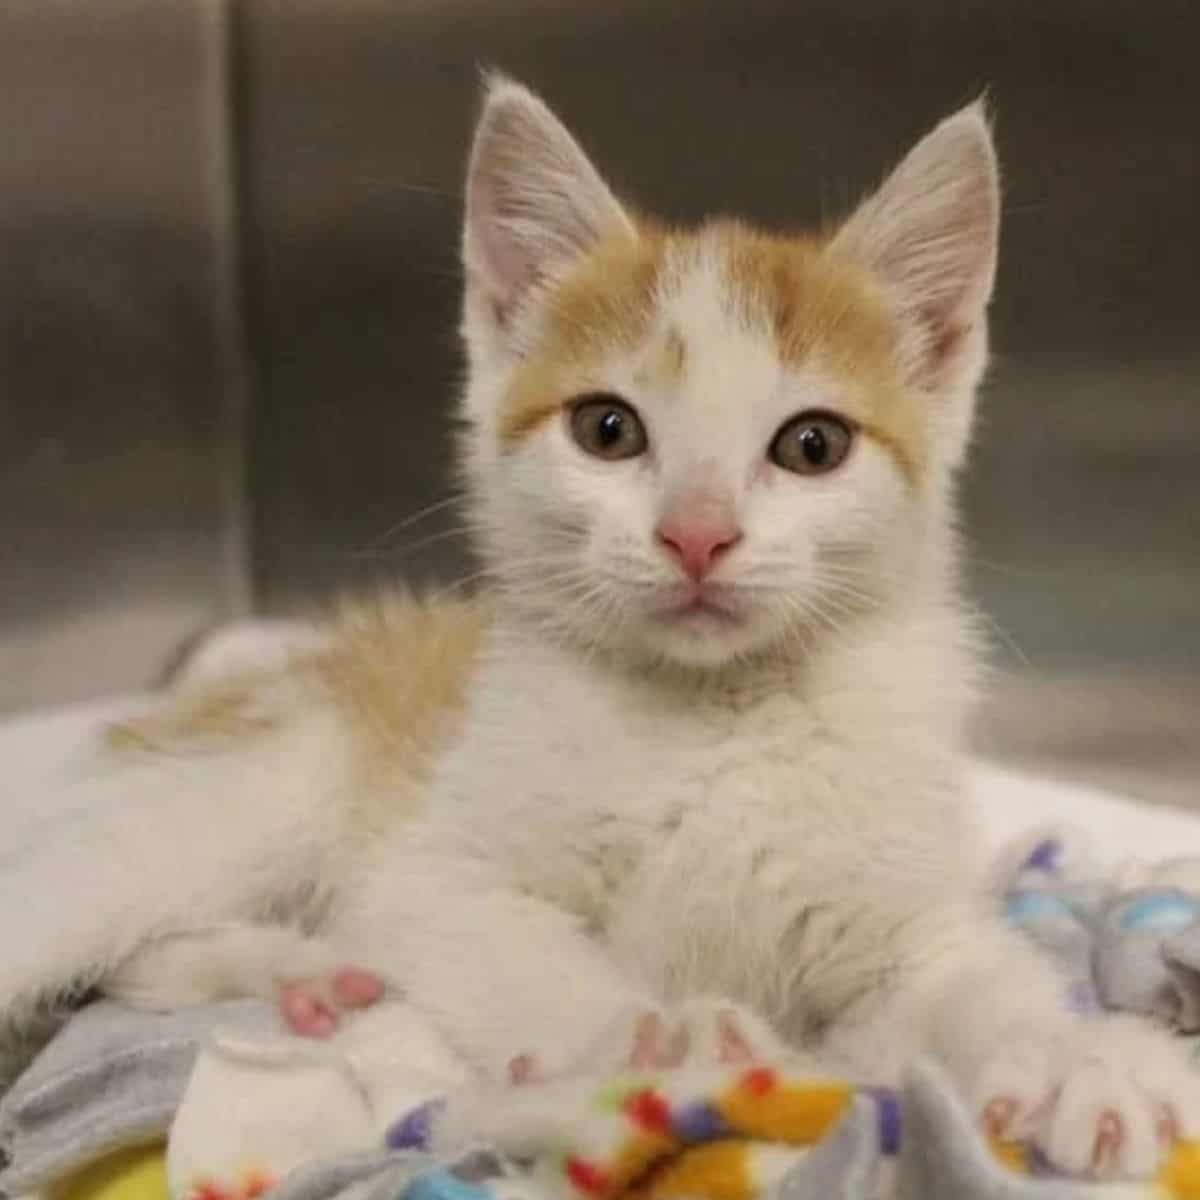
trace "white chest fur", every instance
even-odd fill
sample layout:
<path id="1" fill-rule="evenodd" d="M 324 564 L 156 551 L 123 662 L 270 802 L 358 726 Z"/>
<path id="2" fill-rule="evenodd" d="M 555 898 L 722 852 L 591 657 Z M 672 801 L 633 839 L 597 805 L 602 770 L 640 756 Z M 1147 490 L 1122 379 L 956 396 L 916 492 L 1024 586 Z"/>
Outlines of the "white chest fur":
<path id="1" fill-rule="evenodd" d="M 738 979 L 759 963 L 778 962 L 778 949 L 808 911 L 844 909 L 863 888 L 888 887 L 920 892 L 957 887 L 962 878 L 954 741 L 957 697 L 923 687 L 931 638 L 912 628 L 902 640 L 911 670 L 897 662 L 895 629 L 857 640 L 852 655 L 766 669 L 749 682 L 704 692 L 582 665 L 576 655 L 498 634 L 477 680 L 462 741 L 447 757 L 432 789 L 422 836 L 496 869 L 507 882 L 577 914 L 636 972 L 665 991 L 702 986 L 745 992 Z"/>

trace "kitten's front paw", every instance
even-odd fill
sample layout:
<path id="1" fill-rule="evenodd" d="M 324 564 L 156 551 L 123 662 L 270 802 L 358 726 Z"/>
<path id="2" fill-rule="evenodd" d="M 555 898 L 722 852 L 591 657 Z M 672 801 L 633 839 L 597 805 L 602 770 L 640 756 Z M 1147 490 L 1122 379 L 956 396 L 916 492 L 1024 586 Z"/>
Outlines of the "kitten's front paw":
<path id="1" fill-rule="evenodd" d="M 735 1002 L 718 998 L 700 998 L 687 1002 L 671 1015 L 652 1007 L 632 1008 L 623 1013 L 580 1055 L 556 1069 L 542 1056 L 521 1053 L 508 1063 L 509 1081 L 518 1084 L 538 1082 L 558 1073 L 603 1073 L 611 1071 L 647 1071 L 671 1069 L 684 1064 L 749 1066 L 795 1057 L 762 1019 Z"/>
<path id="2" fill-rule="evenodd" d="M 1123 1021 L 1102 1021 L 1064 1046 L 1030 1041 L 998 1054 L 984 1067 L 972 1096 L 982 1125 L 995 1138 L 1031 1141 L 1057 1169 L 1074 1175 L 1101 1178 L 1132 1178 L 1152 1176 L 1177 1138 L 1200 1131 L 1200 1079 L 1165 1033 Z"/>
<path id="3" fill-rule="evenodd" d="M 748 1066 L 778 1062 L 795 1056 L 764 1020 L 742 1005 L 720 997 L 703 997 L 686 1002 L 679 1011 L 679 1025 L 684 1039 L 686 1062 L 702 1064 Z"/>
<path id="4" fill-rule="evenodd" d="M 657 1007 L 633 1007 L 624 1011 L 579 1053 L 560 1063 L 545 1053 L 521 1053 L 508 1063 L 508 1079 L 515 1084 L 541 1082 L 556 1075 L 591 1074 L 625 1071 L 667 1069 L 681 1064 L 687 1048 L 686 1036 L 681 1027 Z"/>
<path id="5" fill-rule="evenodd" d="M 358 967 L 346 966 L 320 975 L 283 981 L 279 985 L 279 1008 L 291 1031 L 304 1036 L 320 1038 L 330 1037 L 336 1031 L 343 1013 L 368 1007 L 382 998 L 385 988 L 383 981 L 373 973 Z"/>

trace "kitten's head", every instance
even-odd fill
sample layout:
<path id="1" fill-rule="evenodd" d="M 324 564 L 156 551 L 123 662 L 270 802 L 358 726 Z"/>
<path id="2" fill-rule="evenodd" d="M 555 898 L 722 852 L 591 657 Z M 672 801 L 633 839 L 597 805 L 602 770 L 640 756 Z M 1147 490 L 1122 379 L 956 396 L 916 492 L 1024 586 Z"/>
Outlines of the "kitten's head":
<path id="1" fill-rule="evenodd" d="M 466 285 L 464 329 L 469 355 L 467 469 L 484 555 L 506 598 L 549 630 L 575 640 L 696 666 L 716 666 L 822 630 L 920 586 L 945 524 L 950 477 L 964 455 L 973 399 L 985 359 L 985 310 L 993 283 L 998 221 L 997 167 L 982 108 L 969 106 L 934 129 L 848 221 L 826 236 L 774 237 L 726 220 L 679 232 L 632 215 L 618 202 L 568 132 L 539 99 L 511 81 L 490 83 L 469 167 L 464 238 Z"/>

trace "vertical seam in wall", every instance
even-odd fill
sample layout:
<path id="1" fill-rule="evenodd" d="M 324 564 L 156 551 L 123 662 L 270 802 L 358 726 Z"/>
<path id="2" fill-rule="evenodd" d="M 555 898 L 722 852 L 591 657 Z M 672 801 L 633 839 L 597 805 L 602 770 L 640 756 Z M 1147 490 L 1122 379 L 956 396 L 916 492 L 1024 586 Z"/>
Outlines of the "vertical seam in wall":
<path id="1" fill-rule="evenodd" d="M 256 379 L 246 316 L 245 239 L 245 209 L 242 173 L 243 161 L 244 114 L 238 0 L 205 0 L 201 5 L 205 60 L 209 65 L 209 83 L 203 98 L 210 185 L 210 210 L 213 215 L 215 332 L 217 340 L 220 429 L 219 457 L 223 505 L 221 558 L 224 587 L 220 605 L 222 617 L 244 616 L 252 610 L 254 599 L 251 563 L 251 525 L 249 468 Z"/>

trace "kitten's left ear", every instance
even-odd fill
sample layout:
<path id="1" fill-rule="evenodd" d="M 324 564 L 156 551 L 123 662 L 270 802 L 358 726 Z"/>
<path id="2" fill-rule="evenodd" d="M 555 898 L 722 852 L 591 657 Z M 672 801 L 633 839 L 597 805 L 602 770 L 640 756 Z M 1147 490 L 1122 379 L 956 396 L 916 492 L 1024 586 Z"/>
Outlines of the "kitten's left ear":
<path id="1" fill-rule="evenodd" d="M 999 219 L 999 184 L 995 152 L 983 104 L 978 101 L 943 121 L 916 146 L 877 191 L 856 211 L 832 241 L 834 249 L 852 256 L 880 276 L 905 326 L 907 368 L 914 383 L 933 392 L 974 387 L 982 371 L 986 352 L 985 314 L 995 278 Z"/>
<path id="2" fill-rule="evenodd" d="M 468 171 L 463 251 L 470 305 L 481 318 L 492 322 L 497 333 L 536 286 L 615 231 L 635 236 L 631 221 L 572 136 L 542 101 L 523 87 L 501 76 L 488 80 L 484 108 L 477 127 Z"/>

